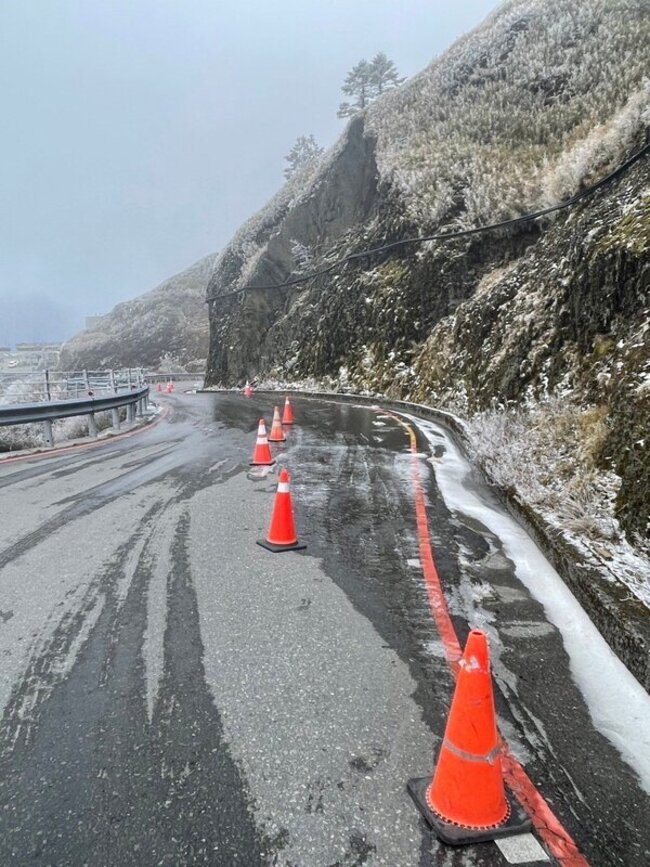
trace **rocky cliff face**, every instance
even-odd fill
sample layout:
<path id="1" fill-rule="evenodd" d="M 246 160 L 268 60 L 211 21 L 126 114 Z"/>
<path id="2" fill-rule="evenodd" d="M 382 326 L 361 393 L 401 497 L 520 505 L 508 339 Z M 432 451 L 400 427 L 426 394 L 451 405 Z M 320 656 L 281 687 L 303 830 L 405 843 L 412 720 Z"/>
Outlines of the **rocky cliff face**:
<path id="1" fill-rule="evenodd" d="M 59 366 L 66 370 L 97 369 L 105 367 L 142 366 L 157 368 L 162 358 L 169 358 L 181 366 L 201 370 L 208 351 L 209 329 L 205 295 L 216 257 L 211 255 L 203 258 L 184 271 L 172 277 L 153 290 L 133 300 L 119 304 L 94 328 L 82 331 L 64 345 Z"/>
<path id="2" fill-rule="evenodd" d="M 373 224 L 378 215 L 377 175 L 372 138 L 364 135 L 363 119 L 359 118 L 352 121 L 339 145 L 309 188 L 309 194 L 288 202 L 271 203 L 270 213 L 254 219 L 245 229 L 219 260 L 219 275 L 210 282 L 209 293 L 215 287 L 236 285 L 243 272 L 249 275 L 250 283 L 263 286 L 280 282 L 292 272 L 296 263 L 294 250 L 299 249 L 308 259 L 308 267 L 336 256 L 338 251 L 348 249 L 352 229 L 356 238 L 360 227 Z M 208 364 L 211 380 L 227 381 L 232 377 L 253 376 L 278 362 L 280 342 L 283 356 L 292 336 L 280 324 L 287 307 L 287 292 L 260 290 L 225 299 L 222 306 L 214 306 L 211 321 L 212 335 Z M 315 172 L 313 168 L 306 171 L 307 179 Z M 305 180 L 303 176 L 294 181 L 295 186 Z"/>
<path id="3" fill-rule="evenodd" d="M 513 0 L 421 74 L 353 120 L 334 149 L 244 226 L 219 258 L 209 288 L 211 334 L 207 382 L 230 385 L 258 376 L 297 380 L 308 378 L 441 404 L 467 416 L 493 405 L 540 400 L 552 393 L 583 406 L 600 406 L 609 432 L 597 461 L 616 468 L 624 480 L 618 495 L 617 512 L 630 534 L 647 534 L 650 471 L 647 460 L 649 340 L 648 158 L 639 162 L 625 176 L 554 220 L 520 225 L 517 230 L 440 243 L 399 248 L 363 259 L 300 285 L 276 289 L 254 288 L 285 282 L 306 270 L 321 270 L 339 257 L 405 237 L 483 225 L 560 201 L 596 180 L 649 140 L 650 6 L 640 1 Z"/>

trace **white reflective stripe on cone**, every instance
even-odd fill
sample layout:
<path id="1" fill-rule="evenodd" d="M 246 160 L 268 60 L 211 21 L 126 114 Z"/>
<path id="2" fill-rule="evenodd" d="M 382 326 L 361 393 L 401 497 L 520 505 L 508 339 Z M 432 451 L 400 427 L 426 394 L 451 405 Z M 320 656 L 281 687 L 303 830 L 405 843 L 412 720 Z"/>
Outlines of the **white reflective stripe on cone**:
<path id="1" fill-rule="evenodd" d="M 290 488 L 288 482 L 280 482 L 277 489 L 277 493 L 289 493 Z"/>

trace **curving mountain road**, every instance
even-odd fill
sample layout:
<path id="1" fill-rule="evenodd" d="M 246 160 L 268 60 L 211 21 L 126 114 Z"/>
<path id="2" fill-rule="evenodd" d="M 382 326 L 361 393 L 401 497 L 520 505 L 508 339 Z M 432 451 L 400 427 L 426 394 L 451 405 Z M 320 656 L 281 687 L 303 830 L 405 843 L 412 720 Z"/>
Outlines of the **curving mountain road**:
<path id="1" fill-rule="evenodd" d="M 303 552 L 274 555 L 254 544 L 266 531 L 278 475 L 248 466 L 258 418 L 272 411 L 272 395 L 180 394 L 163 399 L 171 414 L 135 437 L 72 453 L 0 464 L 0 865 L 285 865 L 289 867 L 557 864 L 634 865 L 650 863 L 648 762 L 638 716 L 650 703 L 577 616 L 559 588 L 543 599 L 515 557 L 544 572 L 525 540 L 508 544 L 507 519 L 478 478 L 464 477 L 465 495 L 481 508 L 455 506 L 449 475 L 460 459 L 445 432 L 363 406 L 294 398 L 297 424 L 276 454 L 292 473 L 292 492 Z M 430 774 L 453 688 L 443 636 L 432 617 L 431 589 L 423 572 L 424 542 L 417 514 L 418 488 L 453 630 L 462 644 L 475 625 L 490 633 L 500 729 L 530 782 L 537 832 L 550 858 L 531 835 L 501 844 L 482 844 L 455 852 L 436 843 L 404 790 L 408 777 Z M 581 639 L 594 660 L 584 666 Z M 594 690 L 589 668 L 603 684 Z M 557 609 L 571 614 L 568 627 Z"/>

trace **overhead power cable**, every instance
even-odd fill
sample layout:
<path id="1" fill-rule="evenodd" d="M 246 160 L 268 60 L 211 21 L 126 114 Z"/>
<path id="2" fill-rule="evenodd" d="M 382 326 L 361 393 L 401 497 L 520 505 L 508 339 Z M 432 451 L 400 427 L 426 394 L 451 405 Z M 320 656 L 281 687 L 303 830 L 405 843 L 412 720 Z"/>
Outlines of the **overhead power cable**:
<path id="1" fill-rule="evenodd" d="M 532 221 L 555 212 L 571 207 L 622 175 L 633 165 L 650 152 L 650 144 L 647 144 L 609 174 L 591 186 L 558 204 L 514 218 L 487 225 L 451 232 L 443 232 L 425 236 L 410 237 L 344 256 L 324 268 L 310 272 L 280 283 L 260 285 L 249 285 L 227 293 L 208 297 L 206 303 L 212 302 L 253 291 L 267 291 L 292 287 L 328 274 L 345 264 L 404 246 L 420 244 L 425 242 L 451 240 L 467 237 Z"/>

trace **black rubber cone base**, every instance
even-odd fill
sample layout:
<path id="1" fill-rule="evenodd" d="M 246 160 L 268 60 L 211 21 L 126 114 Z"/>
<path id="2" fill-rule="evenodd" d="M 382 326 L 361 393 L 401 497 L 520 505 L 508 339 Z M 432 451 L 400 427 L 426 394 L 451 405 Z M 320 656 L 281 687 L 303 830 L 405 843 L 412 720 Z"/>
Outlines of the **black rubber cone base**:
<path id="1" fill-rule="evenodd" d="M 295 543 L 286 545 L 280 545 L 272 543 L 266 540 L 257 540 L 257 544 L 274 553 L 277 553 L 285 551 L 306 549 L 306 544 Z"/>
<path id="2" fill-rule="evenodd" d="M 258 467 L 268 467 L 273 466 L 276 462 L 277 461 L 273 460 L 269 463 L 257 463 L 253 461 L 249 461 L 249 466 Z"/>
<path id="3" fill-rule="evenodd" d="M 500 838 L 527 832 L 531 829 L 531 821 L 517 802 L 506 789 L 506 797 L 510 806 L 510 814 L 507 821 L 495 828 L 479 829 L 466 828 L 446 821 L 431 811 L 426 800 L 426 792 L 431 783 L 431 778 L 410 779 L 407 784 L 407 789 L 424 818 L 437 835 L 440 840 L 447 844 L 457 846 L 490 841 Z"/>

